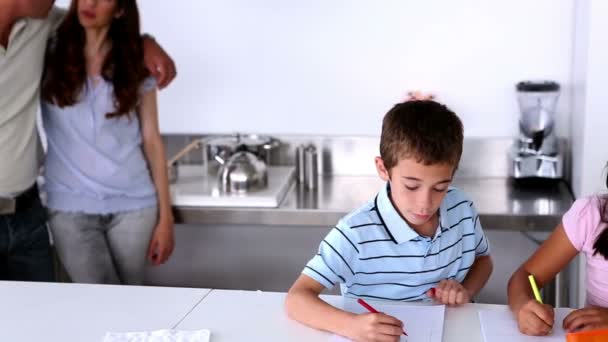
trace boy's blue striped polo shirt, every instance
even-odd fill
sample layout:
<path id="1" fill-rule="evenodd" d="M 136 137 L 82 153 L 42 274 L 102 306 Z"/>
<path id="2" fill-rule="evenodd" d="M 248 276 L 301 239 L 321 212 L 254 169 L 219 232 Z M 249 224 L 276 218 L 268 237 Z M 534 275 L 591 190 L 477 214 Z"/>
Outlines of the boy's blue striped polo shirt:
<path id="1" fill-rule="evenodd" d="M 428 299 L 425 292 L 444 279 L 453 279 L 462 283 L 477 256 L 489 255 L 489 243 L 482 230 L 478 215 L 471 200 L 459 189 L 450 187 L 440 206 L 439 213 L 439 228 L 433 238 L 421 236 L 412 229 L 396 210 L 389 197 L 390 190 L 387 183 L 374 199 L 341 219 L 320 244 L 318 254 L 311 259 L 302 272 L 328 288 L 341 283 L 343 294 L 347 296 L 386 300 L 407 301 Z"/>

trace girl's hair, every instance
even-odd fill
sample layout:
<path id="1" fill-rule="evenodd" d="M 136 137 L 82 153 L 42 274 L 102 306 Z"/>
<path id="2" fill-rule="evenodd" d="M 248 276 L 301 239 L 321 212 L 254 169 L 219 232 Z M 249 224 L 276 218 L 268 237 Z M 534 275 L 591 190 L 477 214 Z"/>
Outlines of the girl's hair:
<path id="1" fill-rule="evenodd" d="M 593 246 L 594 250 L 593 256 L 598 253 L 608 260 L 608 199 L 608 195 L 600 200 L 600 206 L 601 220 L 606 226 L 603 231 L 598 237 Z M 608 189 L 608 173 L 606 179 L 606 186 Z"/>
<path id="2" fill-rule="evenodd" d="M 140 21 L 136 0 L 117 0 L 117 9 L 123 13 L 119 18 L 113 18 L 108 34 L 108 39 L 112 42 L 112 46 L 102 66 L 101 75 L 105 80 L 113 84 L 115 112 L 107 113 L 105 117 L 116 117 L 128 114 L 135 110 L 139 100 L 139 89 L 142 82 L 148 75 L 143 63 L 143 46 L 140 31 Z M 77 1 L 73 0 L 65 19 L 58 29 L 55 37 L 51 40 L 46 56 L 46 66 L 42 84 L 42 95 L 43 99 L 60 107 L 71 106 L 78 101 L 87 78 L 86 63 L 84 52 L 85 40 L 85 32 L 78 19 Z"/>

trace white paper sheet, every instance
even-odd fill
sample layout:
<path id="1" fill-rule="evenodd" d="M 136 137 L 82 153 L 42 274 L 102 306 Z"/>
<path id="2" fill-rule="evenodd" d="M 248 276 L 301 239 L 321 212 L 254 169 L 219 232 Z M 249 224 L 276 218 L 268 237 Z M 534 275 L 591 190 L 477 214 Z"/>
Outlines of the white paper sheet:
<path id="1" fill-rule="evenodd" d="M 479 310 L 480 323 L 483 337 L 485 342 L 562 342 L 566 340 L 566 333 L 562 327 L 563 319 L 573 310 L 568 308 L 557 308 L 555 311 L 555 322 L 551 335 L 539 337 L 533 336 L 528 336 L 521 333 L 518 328 L 516 320 L 510 311 L 486 310 Z"/>
<path id="2" fill-rule="evenodd" d="M 445 312 L 445 305 L 409 305 L 405 303 L 401 304 L 386 304 L 382 302 L 367 301 L 370 305 L 379 311 L 397 318 L 404 323 L 404 329 L 409 336 L 402 336 L 400 342 L 415 342 L 419 341 L 430 342 L 440 342 L 442 341 Z M 367 310 L 352 300 L 346 300 L 345 310 L 354 313 L 367 313 Z M 335 334 L 330 341 L 335 342 L 345 342 L 350 340 Z"/>
<path id="3" fill-rule="evenodd" d="M 128 332 L 124 333 L 116 332 L 107 332 L 102 342 L 210 342 L 210 331 L 208 330 L 185 331 L 175 330 L 170 330 L 162 330 L 143 332 Z"/>

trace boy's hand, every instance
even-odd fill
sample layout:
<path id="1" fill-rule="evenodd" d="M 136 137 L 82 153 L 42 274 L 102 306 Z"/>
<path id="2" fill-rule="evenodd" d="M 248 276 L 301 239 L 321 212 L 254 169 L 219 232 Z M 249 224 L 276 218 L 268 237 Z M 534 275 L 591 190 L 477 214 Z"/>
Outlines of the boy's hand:
<path id="1" fill-rule="evenodd" d="M 469 303 L 471 299 L 469 292 L 458 282 L 454 280 L 448 280 L 444 279 L 433 289 L 427 291 L 427 296 L 431 298 L 440 303 L 448 305 L 457 305 Z"/>
<path id="2" fill-rule="evenodd" d="M 589 307 L 584 309 L 575 310 L 565 317 L 563 324 L 564 329 L 570 332 L 577 331 L 601 329 L 608 329 L 608 309 L 599 307 Z"/>
<path id="3" fill-rule="evenodd" d="M 381 313 L 366 313 L 354 316 L 353 320 L 351 324 L 352 329 L 349 338 L 358 342 L 398 342 L 403 332 L 403 323 L 399 320 L 391 316 Z"/>
<path id="4" fill-rule="evenodd" d="M 533 299 L 531 299 L 523 305 L 516 314 L 518 323 L 519 330 L 526 335 L 539 336 L 543 336 L 549 334 L 553 328 L 554 320 L 554 309 L 549 305 L 540 303 Z"/>

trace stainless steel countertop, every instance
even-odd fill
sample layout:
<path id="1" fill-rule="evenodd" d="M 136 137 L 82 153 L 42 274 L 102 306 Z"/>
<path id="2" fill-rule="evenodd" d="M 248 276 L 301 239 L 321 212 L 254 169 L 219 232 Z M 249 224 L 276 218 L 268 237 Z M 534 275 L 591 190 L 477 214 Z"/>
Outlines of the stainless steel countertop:
<path id="1" fill-rule="evenodd" d="M 376 176 L 334 176 L 326 175 L 321 178 L 317 189 L 313 191 L 305 189 L 296 183 L 292 186 L 278 208 L 267 209 L 261 208 L 222 208 L 200 207 L 175 207 L 176 223 L 199 224 L 241 224 L 299 226 L 334 226 L 341 217 L 374 197 L 384 183 Z M 475 203 L 485 230 L 551 231 L 560 221 L 562 216 L 569 208 L 573 200 L 572 194 L 565 183 L 559 183 L 556 187 L 531 189 L 516 186 L 507 178 L 456 178 L 453 184 L 468 194 Z"/>

